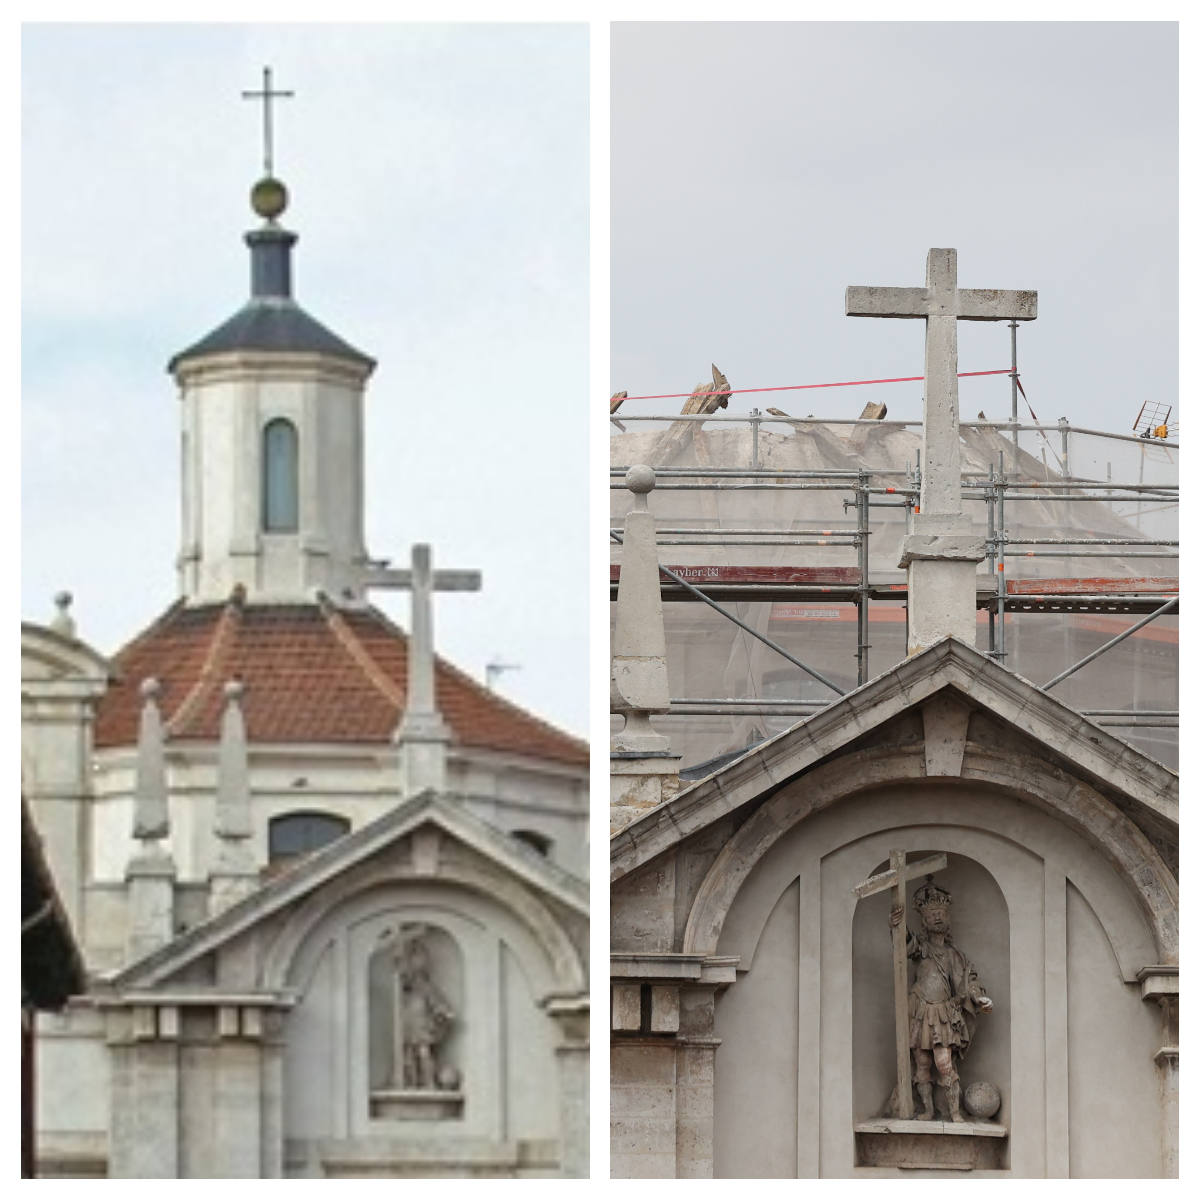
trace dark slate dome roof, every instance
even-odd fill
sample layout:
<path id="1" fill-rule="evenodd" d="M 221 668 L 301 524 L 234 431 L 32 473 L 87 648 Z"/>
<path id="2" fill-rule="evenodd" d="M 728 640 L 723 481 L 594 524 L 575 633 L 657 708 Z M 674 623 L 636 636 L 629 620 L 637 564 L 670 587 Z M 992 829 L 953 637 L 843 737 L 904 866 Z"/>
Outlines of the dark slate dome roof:
<path id="1" fill-rule="evenodd" d="M 347 343 L 311 316 L 292 300 L 264 299 L 257 298 L 250 301 L 232 317 L 200 340 L 171 359 L 167 370 L 174 371 L 178 363 L 186 359 L 209 354 L 240 350 L 315 352 L 338 356 L 373 366 L 373 360 Z"/>
<path id="2" fill-rule="evenodd" d="M 237 313 L 197 342 L 174 356 L 167 365 L 172 373 L 182 361 L 200 356 L 242 350 L 277 352 L 313 352 L 337 356 L 373 368 L 375 361 L 343 340 L 311 316 L 295 302 L 291 294 L 291 249 L 299 237 L 268 220 L 265 225 L 244 235 L 251 252 L 251 298 Z"/>

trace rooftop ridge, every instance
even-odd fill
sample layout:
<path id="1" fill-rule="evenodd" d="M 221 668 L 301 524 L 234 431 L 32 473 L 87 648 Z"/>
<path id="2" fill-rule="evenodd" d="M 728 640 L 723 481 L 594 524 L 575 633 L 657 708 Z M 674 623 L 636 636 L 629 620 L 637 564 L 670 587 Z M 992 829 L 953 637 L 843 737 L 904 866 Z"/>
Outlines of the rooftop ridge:
<path id="1" fill-rule="evenodd" d="M 175 604 L 123 650 L 118 677 L 97 703 L 94 743 L 98 751 L 134 746 L 140 706 L 138 683 L 147 676 L 160 677 L 164 687 L 164 718 L 173 741 L 218 741 L 221 687 L 233 673 L 246 685 L 245 708 L 249 739 L 259 747 L 309 744 L 382 747 L 392 743 L 403 708 L 407 635 L 372 605 L 339 605 L 334 597 L 301 601 L 246 603 L 234 614 L 227 603 Z M 505 699 L 439 657 L 435 662 L 440 704 L 456 744 L 467 749 L 509 754 L 581 770 L 588 764 L 588 744 Z"/>
<path id="2" fill-rule="evenodd" d="M 165 731 L 168 737 L 180 736 L 188 721 L 199 707 L 205 691 L 215 683 L 218 664 L 228 654 L 230 633 L 240 616 L 240 607 L 236 588 L 233 595 L 223 606 L 222 612 L 212 633 L 205 659 L 195 683 L 165 723 Z"/>
<path id="3" fill-rule="evenodd" d="M 436 669 L 443 671 L 463 686 L 472 690 L 513 715 L 533 723 L 557 737 L 573 744 L 584 753 L 590 753 L 590 744 L 493 691 L 466 672 L 435 653 Z M 407 635 L 382 611 L 371 606 L 370 610 L 389 631 L 407 641 Z"/>
<path id="4" fill-rule="evenodd" d="M 405 706 L 405 698 L 402 689 L 381 670 L 329 597 L 323 593 L 318 593 L 318 604 L 322 614 L 340 644 L 361 669 L 373 686 L 392 704 L 402 711 Z M 407 636 L 399 631 L 395 631 L 404 639 L 407 649 Z"/>

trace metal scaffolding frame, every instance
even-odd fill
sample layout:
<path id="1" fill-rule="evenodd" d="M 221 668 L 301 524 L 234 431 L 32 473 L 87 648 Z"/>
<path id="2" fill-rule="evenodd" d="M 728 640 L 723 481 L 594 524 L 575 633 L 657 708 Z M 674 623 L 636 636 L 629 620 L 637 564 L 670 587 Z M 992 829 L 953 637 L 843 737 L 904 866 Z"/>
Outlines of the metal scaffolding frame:
<path id="1" fill-rule="evenodd" d="M 870 579 L 869 548 L 872 509 L 904 507 L 907 526 L 919 497 L 919 460 L 915 470 L 771 470 L 760 466 L 759 428 L 764 423 L 919 427 L 920 422 L 831 421 L 815 418 L 765 417 L 756 410 L 749 415 L 637 416 L 622 414 L 622 421 L 727 423 L 748 424 L 753 432 L 749 468 L 701 466 L 656 468 L 658 491 L 820 491 L 845 493 L 842 512 L 855 514 L 851 529 L 665 526 L 657 530 L 659 546 L 832 547 L 853 550 L 856 567 L 831 584 L 788 580 L 724 582 L 701 587 L 662 566 L 664 599 L 694 598 L 706 604 L 839 695 L 844 690 L 730 612 L 718 599 L 769 600 L 785 595 L 813 602 L 852 602 L 857 608 L 857 685 L 869 680 L 869 618 L 872 599 L 904 600 L 907 585 Z M 1117 547 L 1121 558 L 1178 559 L 1178 538 L 1087 538 L 1014 536 L 1007 527 L 1012 504 L 1028 501 L 1079 503 L 1161 502 L 1170 507 L 1178 504 L 1178 484 L 1114 483 L 1064 476 L 1043 481 L 1006 474 L 1003 452 L 986 477 L 963 475 L 963 499 L 986 505 L 986 572 L 977 591 L 977 606 L 988 613 L 988 655 L 1005 659 L 1005 614 L 1047 612 L 1096 612 L 1144 615 L 1142 619 L 1041 686 L 1048 690 L 1161 615 L 1178 611 L 1178 578 L 1105 577 L 1070 580 L 1028 579 L 1009 584 L 1007 561 L 1014 547 L 1021 547 L 1021 558 L 1112 558 Z M 820 710 L 822 703 L 738 697 L 714 698 L 672 697 L 671 714 L 722 715 L 754 713 L 801 716 Z M 1177 710 L 1134 708 L 1082 710 L 1099 724 L 1129 727 L 1178 727 Z M 1067 466 L 1070 432 L 1132 442 L 1144 440 L 1072 427 L 1062 419 L 1053 429 L 1061 438 L 1060 466 Z M 1048 427 L 1018 423 L 1012 422 L 962 422 L 1011 434 L 1015 447 L 1017 430 L 1034 431 L 1045 440 Z M 611 468 L 613 491 L 621 490 L 628 465 Z M 620 543 L 622 528 L 610 529 L 611 540 Z M 1178 449 L 1178 443 L 1159 443 L 1168 449 Z"/>

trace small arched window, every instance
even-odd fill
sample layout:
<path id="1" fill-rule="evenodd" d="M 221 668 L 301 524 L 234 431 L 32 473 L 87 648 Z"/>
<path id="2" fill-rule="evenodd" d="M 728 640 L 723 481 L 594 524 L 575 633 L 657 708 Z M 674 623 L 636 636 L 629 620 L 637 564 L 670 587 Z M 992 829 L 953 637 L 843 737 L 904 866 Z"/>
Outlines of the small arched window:
<path id="1" fill-rule="evenodd" d="M 295 532 L 298 528 L 298 436 L 295 426 L 287 419 L 277 418 L 268 422 L 263 431 L 263 472 L 262 517 L 264 532 Z"/>
<path id="2" fill-rule="evenodd" d="M 551 839 L 539 833 L 529 830 L 515 830 L 511 836 L 534 850 L 542 856 L 548 856 L 552 845 Z"/>
<path id="3" fill-rule="evenodd" d="M 320 849 L 349 832 L 351 823 L 346 818 L 333 814 L 309 811 L 288 813 L 270 819 L 268 830 L 269 859 L 272 864 L 283 863 L 297 859 Z"/>

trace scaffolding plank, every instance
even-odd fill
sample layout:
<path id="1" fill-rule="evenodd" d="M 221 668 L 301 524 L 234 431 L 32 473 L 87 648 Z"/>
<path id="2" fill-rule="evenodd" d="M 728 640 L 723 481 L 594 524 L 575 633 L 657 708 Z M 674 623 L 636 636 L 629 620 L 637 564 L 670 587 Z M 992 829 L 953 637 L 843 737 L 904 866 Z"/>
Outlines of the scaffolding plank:
<path id="1" fill-rule="evenodd" d="M 1006 596 L 1033 595 L 1095 596 L 1102 595 L 1127 596 L 1138 593 L 1167 596 L 1178 593 L 1179 582 L 1177 577 L 1104 577 L 1006 579 Z"/>
<path id="2" fill-rule="evenodd" d="M 768 602 L 842 603 L 858 601 L 861 576 L 856 567 L 737 566 L 710 564 L 669 567 L 714 600 L 738 600 Z M 1006 578 L 1005 608 L 1012 612 L 1100 612 L 1138 614 L 1152 611 L 1180 591 L 1178 577 L 1095 576 L 1021 579 Z M 886 577 L 867 582 L 871 600 L 907 601 L 907 583 L 904 578 Z M 995 612 L 999 603 L 997 575 L 978 575 L 976 606 Z M 674 581 L 664 577 L 661 586 L 663 600 L 694 601 L 696 596 Z M 610 594 L 614 599 L 620 576 L 620 564 L 610 564 Z"/>
<path id="3" fill-rule="evenodd" d="M 698 565 L 667 566 L 711 599 L 719 602 L 737 600 L 759 602 L 801 599 L 819 603 L 852 601 L 857 598 L 861 575 L 856 567 L 823 567 Z M 663 601 L 698 601 L 694 594 L 673 580 L 663 577 L 660 582 Z M 620 574 L 619 564 L 610 564 L 610 594 L 615 600 Z"/>
<path id="4" fill-rule="evenodd" d="M 857 586 L 861 578 L 858 568 L 825 566 L 813 567 L 776 566 L 685 565 L 665 564 L 667 568 L 696 586 L 702 587 L 709 582 L 739 584 L 768 584 L 775 585 L 783 583 L 838 587 Z M 620 577 L 620 564 L 610 564 L 610 582 L 617 583 Z"/>

